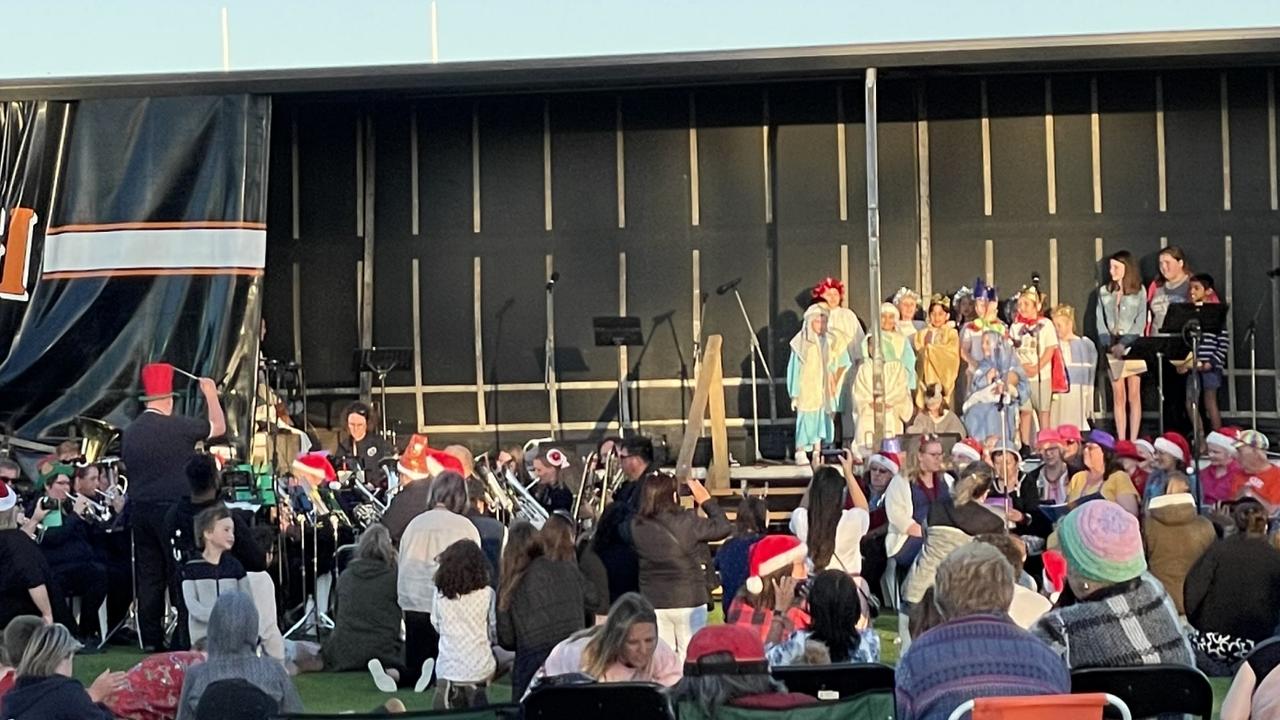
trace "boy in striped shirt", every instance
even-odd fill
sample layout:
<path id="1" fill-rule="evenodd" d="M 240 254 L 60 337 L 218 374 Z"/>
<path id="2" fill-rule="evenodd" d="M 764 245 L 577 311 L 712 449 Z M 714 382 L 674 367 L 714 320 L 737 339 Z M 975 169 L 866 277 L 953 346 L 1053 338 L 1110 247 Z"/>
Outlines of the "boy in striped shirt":
<path id="1" fill-rule="evenodd" d="M 1180 367 L 1178 372 L 1186 372 L 1193 369 L 1198 373 L 1202 392 L 1201 406 L 1208 418 L 1211 430 L 1219 430 L 1222 425 L 1218 402 L 1218 391 L 1223 382 L 1229 339 L 1225 330 L 1202 333 L 1194 364 Z M 1196 306 L 1220 303 L 1212 276 L 1202 273 L 1191 276 L 1189 287 L 1190 300 Z M 1194 385 L 1187 382 L 1187 406 L 1190 414 L 1193 399 Z M 1198 429 L 1200 423 L 1198 418 L 1193 418 Z"/>

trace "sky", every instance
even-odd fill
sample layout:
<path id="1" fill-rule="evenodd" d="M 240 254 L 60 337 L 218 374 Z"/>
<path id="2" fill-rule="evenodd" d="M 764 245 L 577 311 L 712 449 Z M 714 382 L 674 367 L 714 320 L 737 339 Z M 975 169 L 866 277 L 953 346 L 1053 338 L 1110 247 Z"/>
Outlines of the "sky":
<path id="1" fill-rule="evenodd" d="M 1200 29 L 1280 27 L 1280 3 L 1275 0 L 1054 0 L 918 0 L 890 2 L 878 0 L 437 0 L 438 62 L 450 62 L 860 43 Z M 205 71 L 222 71 L 222 8 L 227 10 L 230 70 L 431 63 L 431 0 L 131 0 L 0 0 L 7 31 L 0 59 L 0 79 Z"/>

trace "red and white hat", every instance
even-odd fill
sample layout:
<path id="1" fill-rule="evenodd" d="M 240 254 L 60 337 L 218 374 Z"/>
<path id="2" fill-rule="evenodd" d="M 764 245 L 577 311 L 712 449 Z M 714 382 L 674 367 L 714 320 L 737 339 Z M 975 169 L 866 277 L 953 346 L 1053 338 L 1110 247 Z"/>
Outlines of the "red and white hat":
<path id="1" fill-rule="evenodd" d="M 1231 456 L 1236 456 L 1238 453 L 1237 444 L 1240 432 L 1238 428 L 1224 426 L 1218 430 L 1211 432 L 1206 436 L 1205 441 L 1207 445 L 1216 447 L 1224 451 Z"/>
<path id="2" fill-rule="evenodd" d="M 895 475 L 900 474 L 902 465 L 900 453 L 885 451 L 872 455 L 868 461 L 868 467 L 879 467 L 888 471 Z"/>
<path id="3" fill-rule="evenodd" d="M 410 439 L 404 451 L 398 459 L 397 470 L 400 476 L 406 480 L 421 480 L 430 477 L 432 473 L 427 463 L 427 456 L 430 451 L 427 436 L 415 433 Z"/>
<path id="4" fill-rule="evenodd" d="M 1178 459 L 1180 463 L 1186 464 L 1190 462 L 1191 458 L 1190 446 L 1186 438 L 1177 433 L 1167 432 L 1154 440 L 1153 446 L 1156 451 L 1165 453 Z"/>
<path id="5" fill-rule="evenodd" d="M 1143 454 L 1145 460 L 1149 460 L 1155 455 L 1155 447 L 1152 442 L 1144 438 L 1140 438 L 1134 441 L 1134 444 L 1138 451 Z"/>
<path id="6" fill-rule="evenodd" d="M 966 438 L 952 445 L 951 452 L 952 459 L 957 462 L 963 461 L 967 463 L 978 462 L 982 460 L 982 453 L 983 449 L 979 441 L 973 438 Z"/>
<path id="7" fill-rule="evenodd" d="M 793 535 L 766 535 L 750 547 L 748 559 L 749 576 L 744 586 L 751 594 L 758 594 L 764 590 L 763 578 L 783 568 L 804 560 L 809 552 L 807 546 Z"/>
<path id="8" fill-rule="evenodd" d="M 16 506 L 17 500 L 17 494 L 7 483 L 0 481 L 0 512 L 4 512 L 10 510 Z"/>
<path id="9" fill-rule="evenodd" d="M 570 465 L 570 461 L 564 452 L 557 448 L 550 448 L 544 453 L 543 458 L 547 464 L 560 469 L 567 469 Z"/>
<path id="10" fill-rule="evenodd" d="M 329 482 L 336 481 L 336 473 L 325 452 L 321 451 L 299 455 L 292 464 L 291 468 L 295 475 L 307 479 L 313 483 Z"/>

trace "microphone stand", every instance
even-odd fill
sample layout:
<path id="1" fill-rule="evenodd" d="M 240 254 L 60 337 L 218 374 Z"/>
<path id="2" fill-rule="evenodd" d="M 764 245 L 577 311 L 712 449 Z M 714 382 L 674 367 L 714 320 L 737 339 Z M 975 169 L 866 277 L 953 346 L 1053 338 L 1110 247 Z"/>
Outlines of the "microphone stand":
<path id="1" fill-rule="evenodd" d="M 553 439 L 558 439 L 559 424 L 558 401 L 555 384 L 556 380 L 555 354 L 554 307 L 554 288 L 559 273 L 552 273 L 546 285 L 546 337 L 544 347 L 544 382 L 549 404 L 550 431 Z"/>
<path id="2" fill-rule="evenodd" d="M 1251 421 L 1251 428 L 1256 431 L 1258 426 L 1257 398 L 1256 334 L 1258 317 L 1269 294 L 1263 293 L 1260 297 L 1246 329 L 1245 340 L 1249 347 L 1250 367 L 1249 373 L 1250 379 L 1251 403 L 1250 413 Z M 1276 281 L 1276 276 L 1270 276 L 1272 283 Z"/>
<path id="3" fill-rule="evenodd" d="M 764 370 L 769 382 L 768 389 L 771 406 L 776 408 L 776 392 L 774 380 L 766 358 L 760 345 L 755 330 L 736 285 L 732 289 L 748 329 L 751 340 L 754 356 L 751 365 L 751 375 L 752 385 L 751 389 L 754 456 L 757 463 L 763 460 L 759 440 L 760 433 L 759 418 L 757 376 L 757 369 L 755 361 L 757 357 Z"/>

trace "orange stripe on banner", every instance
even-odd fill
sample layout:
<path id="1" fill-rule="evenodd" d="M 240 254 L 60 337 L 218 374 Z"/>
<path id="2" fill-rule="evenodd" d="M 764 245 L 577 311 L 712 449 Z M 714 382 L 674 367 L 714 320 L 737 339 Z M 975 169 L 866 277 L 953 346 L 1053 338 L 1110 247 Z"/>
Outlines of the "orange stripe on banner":
<path id="1" fill-rule="evenodd" d="M 220 276 L 224 275 L 239 276 L 261 276 L 264 270 L 255 268 L 181 268 L 147 269 L 136 269 L 95 270 L 46 273 L 42 275 L 42 280 L 91 278 L 96 277 L 130 277 L 153 276 Z"/>
<path id="2" fill-rule="evenodd" d="M 148 222 L 93 224 L 77 224 L 53 227 L 47 229 L 45 235 L 50 236 L 70 232 L 103 232 L 123 230 L 172 230 L 195 229 L 235 229 L 266 230 L 266 224 L 240 221 L 175 221 L 173 222 Z"/>

